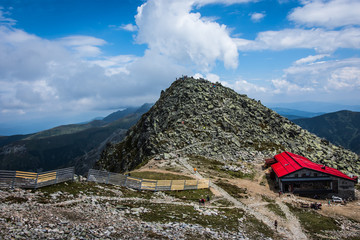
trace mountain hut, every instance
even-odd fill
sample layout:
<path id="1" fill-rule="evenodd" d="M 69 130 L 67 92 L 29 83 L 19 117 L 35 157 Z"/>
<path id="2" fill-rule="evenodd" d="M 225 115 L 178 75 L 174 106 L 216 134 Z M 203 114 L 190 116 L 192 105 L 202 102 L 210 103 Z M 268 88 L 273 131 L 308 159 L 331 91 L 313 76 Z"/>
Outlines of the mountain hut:
<path id="1" fill-rule="evenodd" d="M 271 175 L 275 177 L 276 182 L 279 186 L 279 190 L 284 193 L 289 192 L 296 194 L 312 197 L 316 196 L 330 198 L 334 195 L 344 198 L 349 198 L 354 199 L 355 196 L 354 187 L 357 182 L 357 177 L 350 177 L 338 170 L 327 166 L 315 163 L 304 157 L 288 152 L 284 152 L 277 155 L 271 160 L 267 159 L 266 164 L 271 166 L 272 171 Z"/>

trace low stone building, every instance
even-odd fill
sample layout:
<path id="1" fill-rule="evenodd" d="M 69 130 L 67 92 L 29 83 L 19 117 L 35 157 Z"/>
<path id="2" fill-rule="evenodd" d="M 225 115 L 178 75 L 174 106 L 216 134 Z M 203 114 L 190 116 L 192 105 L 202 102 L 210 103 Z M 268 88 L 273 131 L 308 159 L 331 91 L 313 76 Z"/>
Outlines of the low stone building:
<path id="1" fill-rule="evenodd" d="M 266 159 L 266 164 L 271 165 L 273 178 L 274 176 L 281 192 L 290 192 L 301 195 L 312 197 L 316 196 L 330 198 L 334 195 L 337 196 L 354 199 L 355 196 L 354 187 L 357 182 L 357 177 L 350 177 L 338 170 L 327 166 L 315 163 L 304 157 L 288 152 L 284 152 L 277 155 L 272 159 Z"/>

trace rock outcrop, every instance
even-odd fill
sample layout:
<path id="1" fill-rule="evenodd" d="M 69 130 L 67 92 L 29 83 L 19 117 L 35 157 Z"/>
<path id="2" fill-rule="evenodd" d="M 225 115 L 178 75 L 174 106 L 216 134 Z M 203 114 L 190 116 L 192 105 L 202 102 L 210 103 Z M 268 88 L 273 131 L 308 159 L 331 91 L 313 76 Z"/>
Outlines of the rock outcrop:
<path id="1" fill-rule="evenodd" d="M 162 91 L 160 98 L 152 108 L 129 130 L 125 139 L 119 144 L 108 144 L 97 163 L 97 167 L 118 172 L 132 169 L 151 158 L 161 155 L 168 154 L 197 155 L 225 162 L 242 161 L 251 162 L 255 159 L 270 157 L 283 151 L 288 151 L 305 156 L 313 161 L 343 170 L 348 173 L 360 174 L 360 163 L 359 156 L 352 152 L 340 147 L 331 144 L 327 141 L 312 134 L 266 107 L 259 101 L 251 99 L 217 83 L 211 83 L 205 79 L 186 78 L 177 79 L 166 91 Z"/>

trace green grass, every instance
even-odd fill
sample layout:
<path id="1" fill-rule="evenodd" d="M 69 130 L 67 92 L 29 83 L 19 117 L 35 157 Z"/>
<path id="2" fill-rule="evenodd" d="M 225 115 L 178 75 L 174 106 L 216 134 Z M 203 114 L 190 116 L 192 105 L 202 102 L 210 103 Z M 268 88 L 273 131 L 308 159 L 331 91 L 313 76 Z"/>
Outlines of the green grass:
<path id="1" fill-rule="evenodd" d="M 244 173 L 240 171 L 230 171 L 222 169 L 223 163 L 217 160 L 211 159 L 201 156 L 197 156 L 191 155 L 190 157 L 189 155 L 189 160 L 193 166 L 195 166 L 201 171 L 207 170 L 211 170 L 215 171 L 224 175 L 223 177 L 228 177 L 228 176 L 237 178 L 253 180 L 255 176 L 255 172 L 248 173 Z"/>
<path id="2" fill-rule="evenodd" d="M 247 197 L 247 189 L 245 188 L 240 188 L 237 186 L 223 181 L 219 181 L 215 183 L 222 188 L 232 196 L 236 198 L 242 198 Z"/>
<path id="3" fill-rule="evenodd" d="M 212 159 L 211 159 L 201 156 L 200 156 L 191 155 L 187 157 L 189 157 L 189 161 L 196 164 L 198 168 L 200 166 L 208 167 L 208 168 L 216 170 L 216 169 L 220 168 L 223 164 L 219 161 Z M 219 168 L 216 168 L 217 167 Z"/>
<path id="4" fill-rule="evenodd" d="M 340 227 L 333 218 L 324 216 L 314 211 L 315 210 L 301 209 L 293 206 L 293 205 L 286 203 L 290 210 L 297 216 L 301 223 L 304 229 L 311 235 L 315 238 L 316 238 L 316 234 L 324 234 L 326 230 L 327 231 L 336 231 L 340 230 Z"/>
<path id="5" fill-rule="evenodd" d="M 148 171 L 144 171 L 142 172 L 131 172 L 131 177 L 135 177 L 144 179 L 161 180 L 190 180 L 194 178 L 187 176 L 186 176 L 168 173 L 163 173 Z"/>
<path id="6" fill-rule="evenodd" d="M 248 173 L 244 173 L 240 171 L 230 171 L 221 169 L 221 171 L 233 177 L 238 178 L 245 179 L 254 180 L 255 174 L 255 172 Z"/>
<path id="7" fill-rule="evenodd" d="M 42 193 L 42 196 L 38 197 L 38 202 L 43 203 L 47 203 L 51 201 L 51 194 L 58 193 L 56 192 L 61 192 L 61 195 L 57 197 L 56 201 L 64 201 L 70 198 L 75 198 L 82 194 L 83 195 L 96 195 L 113 197 L 117 195 L 113 191 L 105 189 L 100 188 L 101 184 L 99 184 L 92 182 L 78 182 L 73 181 L 69 182 L 65 182 L 57 184 L 44 187 L 32 191 L 38 191 Z M 110 185 L 106 188 L 111 188 Z"/>
<path id="8" fill-rule="evenodd" d="M 197 224 L 205 227 L 209 227 L 217 230 L 235 232 L 233 231 L 245 230 L 246 234 L 252 239 L 263 239 L 267 237 L 274 237 L 274 232 L 262 222 L 251 216 L 245 216 L 243 210 L 236 208 L 229 208 L 217 209 L 217 214 L 209 215 L 204 215 L 192 206 L 188 206 L 169 204 L 159 204 L 148 202 L 141 202 L 125 201 L 127 202 L 109 201 L 110 204 L 115 207 L 120 204 L 130 210 L 130 212 L 125 214 L 132 217 L 137 217 L 146 222 L 158 222 L 162 223 L 175 222 L 182 222 L 188 224 Z M 131 212 L 131 208 L 138 208 L 142 207 L 147 210 L 143 212 L 140 211 L 138 215 L 133 215 Z M 207 209 L 213 211 L 215 209 Z M 239 219 L 243 219 L 243 221 L 239 221 Z"/>
<path id="9" fill-rule="evenodd" d="M 270 203 L 265 206 L 269 209 L 269 210 L 273 212 L 279 216 L 283 218 L 286 218 L 286 215 L 285 214 L 281 209 L 278 204 L 274 203 Z"/>
<path id="10" fill-rule="evenodd" d="M 233 206 L 235 205 L 231 202 L 225 199 L 220 199 L 216 201 L 211 204 L 214 205 L 222 207 L 228 207 Z"/>
<path id="11" fill-rule="evenodd" d="M 279 216 L 283 218 L 286 218 L 286 216 L 284 212 L 283 212 L 279 206 L 275 201 L 275 200 L 272 199 L 264 195 L 262 195 L 262 200 L 266 202 L 268 202 L 268 204 L 266 206 L 269 210 L 273 212 Z"/>
<path id="12" fill-rule="evenodd" d="M 132 202 L 124 202 L 121 204 L 130 208 L 139 207 L 143 207 L 149 210 L 148 212 L 143 212 L 139 214 L 139 218 L 144 221 L 151 222 L 159 222 L 163 223 L 172 222 L 182 222 L 190 224 L 198 224 L 205 227 L 210 227 L 221 230 L 238 231 L 240 225 L 238 219 L 239 218 L 243 217 L 244 214 L 242 210 L 236 208 L 230 209 L 223 209 L 218 211 L 218 215 L 202 215 L 199 211 L 195 210 L 193 206 L 187 206 L 168 204 L 156 204 L 148 202 L 144 202 L 140 204 Z"/>
<path id="13" fill-rule="evenodd" d="M 245 225 L 245 229 L 251 239 L 257 239 L 261 240 L 267 237 L 272 238 L 274 238 L 275 235 L 273 230 L 265 224 L 256 218 L 252 216 L 247 216 L 246 218 Z"/>
<path id="14" fill-rule="evenodd" d="M 207 196 L 209 196 L 211 200 L 213 197 L 213 195 L 210 189 L 200 189 L 198 190 L 192 190 L 174 191 L 165 191 L 165 194 L 184 200 L 193 201 L 197 202 L 202 198 L 206 199 Z"/>

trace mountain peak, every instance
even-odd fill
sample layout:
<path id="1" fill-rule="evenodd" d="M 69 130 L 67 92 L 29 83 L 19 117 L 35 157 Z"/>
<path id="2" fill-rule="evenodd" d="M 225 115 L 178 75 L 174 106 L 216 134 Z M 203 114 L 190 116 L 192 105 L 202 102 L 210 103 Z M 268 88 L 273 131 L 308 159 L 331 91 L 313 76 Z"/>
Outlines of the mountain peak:
<path id="1" fill-rule="evenodd" d="M 343 170 L 343 169 L 357 173 L 360 172 L 359 164 L 359 158 L 356 154 L 331 144 L 327 141 L 319 138 L 286 119 L 263 105 L 258 101 L 237 93 L 233 90 L 223 86 L 219 83 L 213 83 L 204 79 L 196 79 L 189 77 L 182 77 L 171 84 L 169 88 L 162 92 L 160 98 L 150 110 L 142 116 L 138 123 L 129 130 L 127 136 L 123 142 L 109 146 L 104 151 L 101 158 L 97 163 L 98 167 L 113 171 L 125 171 L 133 168 L 147 160 L 164 153 L 201 156 L 224 162 L 236 162 L 241 161 L 252 162 L 272 156 L 283 151 L 288 151 L 305 156 L 313 161 L 325 164 Z M 344 168 L 351 165 L 351 170 Z"/>

